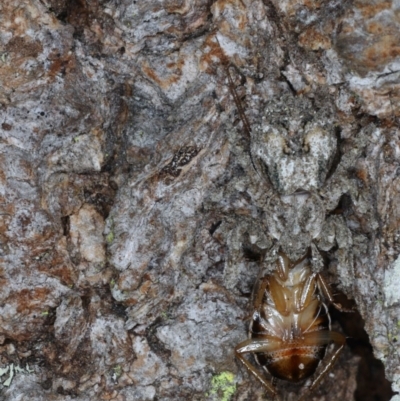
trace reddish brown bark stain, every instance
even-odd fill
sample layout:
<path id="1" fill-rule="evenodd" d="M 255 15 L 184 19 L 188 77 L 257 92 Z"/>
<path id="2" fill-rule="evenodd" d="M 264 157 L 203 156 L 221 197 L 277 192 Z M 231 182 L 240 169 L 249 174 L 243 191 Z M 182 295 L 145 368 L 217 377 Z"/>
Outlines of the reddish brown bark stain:
<path id="1" fill-rule="evenodd" d="M 18 58 L 25 58 L 29 57 L 36 58 L 43 50 L 42 44 L 37 41 L 30 41 L 22 37 L 18 36 L 13 38 L 8 42 L 6 46 L 6 50 L 11 53 L 15 53 Z"/>
<path id="2" fill-rule="evenodd" d="M 400 55 L 400 47 L 398 44 L 398 39 L 394 36 L 388 36 L 383 37 L 380 41 L 372 46 L 367 48 L 364 53 L 365 61 L 371 68 L 388 63 L 392 59 Z"/>
<path id="3" fill-rule="evenodd" d="M 302 47 L 313 50 L 323 49 L 327 49 L 331 48 L 331 43 L 330 38 L 324 35 L 317 31 L 313 28 L 309 28 L 300 35 L 299 39 L 299 43 Z"/>
<path id="4" fill-rule="evenodd" d="M 359 9 L 365 18 L 369 18 L 373 17 L 380 12 L 386 9 L 390 9 L 392 7 L 392 3 L 390 2 L 381 2 L 383 3 L 365 5 L 364 3 L 360 2 L 356 2 L 353 7 Z"/>
<path id="5" fill-rule="evenodd" d="M 171 85 L 179 81 L 180 77 L 182 74 L 182 72 L 180 68 L 183 66 L 184 62 L 182 59 L 179 63 L 174 63 L 175 67 L 176 66 L 175 70 L 173 74 L 164 79 L 160 78 L 155 71 L 151 67 L 148 62 L 146 62 L 142 65 L 142 69 L 145 74 L 162 88 L 164 89 L 168 89 Z"/>
<path id="6" fill-rule="evenodd" d="M 36 288 L 32 290 L 24 289 L 18 292 L 14 292 L 10 297 L 17 302 L 18 306 L 17 307 L 17 313 L 30 313 L 32 310 L 37 309 L 46 300 L 47 296 L 50 292 L 50 290 L 46 288 Z"/>
<path id="7" fill-rule="evenodd" d="M 57 253 L 52 256 L 49 260 L 39 263 L 37 267 L 38 271 L 42 272 L 52 277 L 58 278 L 65 285 L 70 286 L 74 284 L 77 279 L 77 273 L 69 266 L 65 264 L 65 260 L 63 255 Z"/>

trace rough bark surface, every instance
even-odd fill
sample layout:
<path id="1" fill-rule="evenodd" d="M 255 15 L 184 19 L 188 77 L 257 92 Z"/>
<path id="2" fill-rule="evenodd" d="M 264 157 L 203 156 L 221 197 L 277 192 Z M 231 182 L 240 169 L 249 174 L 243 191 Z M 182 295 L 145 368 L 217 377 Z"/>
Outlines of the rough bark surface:
<path id="1" fill-rule="evenodd" d="M 308 400 L 400 400 L 382 380 L 380 360 L 394 392 L 400 392 L 400 164 L 400 2 L 367 1 L 220 0 L 7 0 L 0 3 L 0 208 L 0 311 L 0 399 L 10 401 L 23 400 L 265 400 L 271 398 L 234 358 L 234 347 L 247 336 L 249 295 L 258 275 L 257 252 L 266 253 L 277 244 L 295 253 L 311 244 L 326 254 L 324 273 L 348 299 L 353 299 L 363 319 L 376 361 L 368 351 L 368 338 L 349 326 L 360 318 L 355 313 L 342 323 L 343 331 L 364 344 L 346 348 L 334 368 Z M 257 141 L 245 135 L 227 84 L 226 61 L 251 127 L 285 124 L 289 133 L 296 131 L 304 120 L 317 121 L 339 140 L 332 170 L 318 188 L 322 233 L 318 236 L 300 223 L 299 243 L 287 240 L 290 231 L 276 185 L 249 159 Z M 294 400 L 302 387 L 292 388 L 281 382 L 277 384 L 282 399 Z"/>

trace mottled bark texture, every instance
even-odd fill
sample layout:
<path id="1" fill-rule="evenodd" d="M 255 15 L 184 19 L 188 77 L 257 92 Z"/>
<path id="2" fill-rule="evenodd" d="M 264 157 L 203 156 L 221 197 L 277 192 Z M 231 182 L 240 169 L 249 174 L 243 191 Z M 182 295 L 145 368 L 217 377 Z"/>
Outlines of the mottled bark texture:
<path id="1" fill-rule="evenodd" d="M 260 169 L 256 173 L 249 156 L 250 142 L 243 129 L 228 87 L 224 63 L 229 59 L 231 75 L 252 127 L 285 123 L 290 132 L 292 121 L 318 118 L 338 139 L 338 149 L 331 173 L 315 194 L 323 208 L 324 229 L 319 239 L 301 224 L 306 240 L 325 253 L 324 275 L 358 307 L 377 362 L 373 357 L 358 314 L 338 315 L 335 328 L 352 337 L 343 355 L 309 400 L 389 400 L 392 394 L 382 375 L 383 369 L 395 392 L 400 390 L 399 334 L 400 330 L 400 130 L 400 1 L 206 0 L 4 0 L 0 3 L 0 164 L 0 238 L 1 242 L 0 299 L 0 364 L 2 400 L 248 400 L 270 399 L 258 382 L 234 359 L 234 346 L 246 338 L 249 294 L 258 274 L 258 254 L 285 242 L 285 227 L 279 213 L 285 213 L 275 186 Z M 281 399 L 292 400 L 301 389 L 280 384 Z"/>

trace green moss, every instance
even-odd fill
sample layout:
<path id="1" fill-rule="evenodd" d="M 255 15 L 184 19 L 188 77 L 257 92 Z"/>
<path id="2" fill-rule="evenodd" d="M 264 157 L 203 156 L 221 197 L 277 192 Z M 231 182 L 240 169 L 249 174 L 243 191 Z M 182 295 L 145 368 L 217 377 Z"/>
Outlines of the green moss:
<path id="1" fill-rule="evenodd" d="M 120 377 L 122 373 L 122 369 L 121 365 L 118 365 L 114 367 L 113 370 L 116 377 L 117 378 L 119 378 Z"/>
<path id="2" fill-rule="evenodd" d="M 213 395 L 218 395 L 220 401 L 229 401 L 236 391 L 236 384 L 234 380 L 235 378 L 234 374 L 228 371 L 224 371 L 217 375 L 212 378 L 210 394 Z"/>
<path id="3" fill-rule="evenodd" d="M 106 239 L 107 243 L 111 244 L 114 240 L 114 233 L 111 231 L 107 234 Z"/>

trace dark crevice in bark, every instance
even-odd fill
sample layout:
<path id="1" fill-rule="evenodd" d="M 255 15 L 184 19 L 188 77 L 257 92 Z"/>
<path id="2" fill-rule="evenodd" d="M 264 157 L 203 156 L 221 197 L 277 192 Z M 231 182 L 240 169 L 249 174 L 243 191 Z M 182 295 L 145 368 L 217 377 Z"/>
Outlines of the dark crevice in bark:
<path id="1" fill-rule="evenodd" d="M 353 353 L 361 358 L 359 363 L 357 377 L 356 375 L 357 387 L 354 396 L 354 401 L 389 401 L 394 394 L 391 388 L 391 383 L 385 377 L 384 367 L 381 361 L 374 357 L 372 347 L 370 343 L 368 335 L 364 329 L 364 321 L 357 310 L 352 313 L 342 313 L 331 307 L 330 313 L 333 321 L 338 321 L 342 327 L 343 331 L 347 338 L 347 345 Z M 342 293 L 337 293 L 336 298 L 346 306 L 349 302 Z"/>

